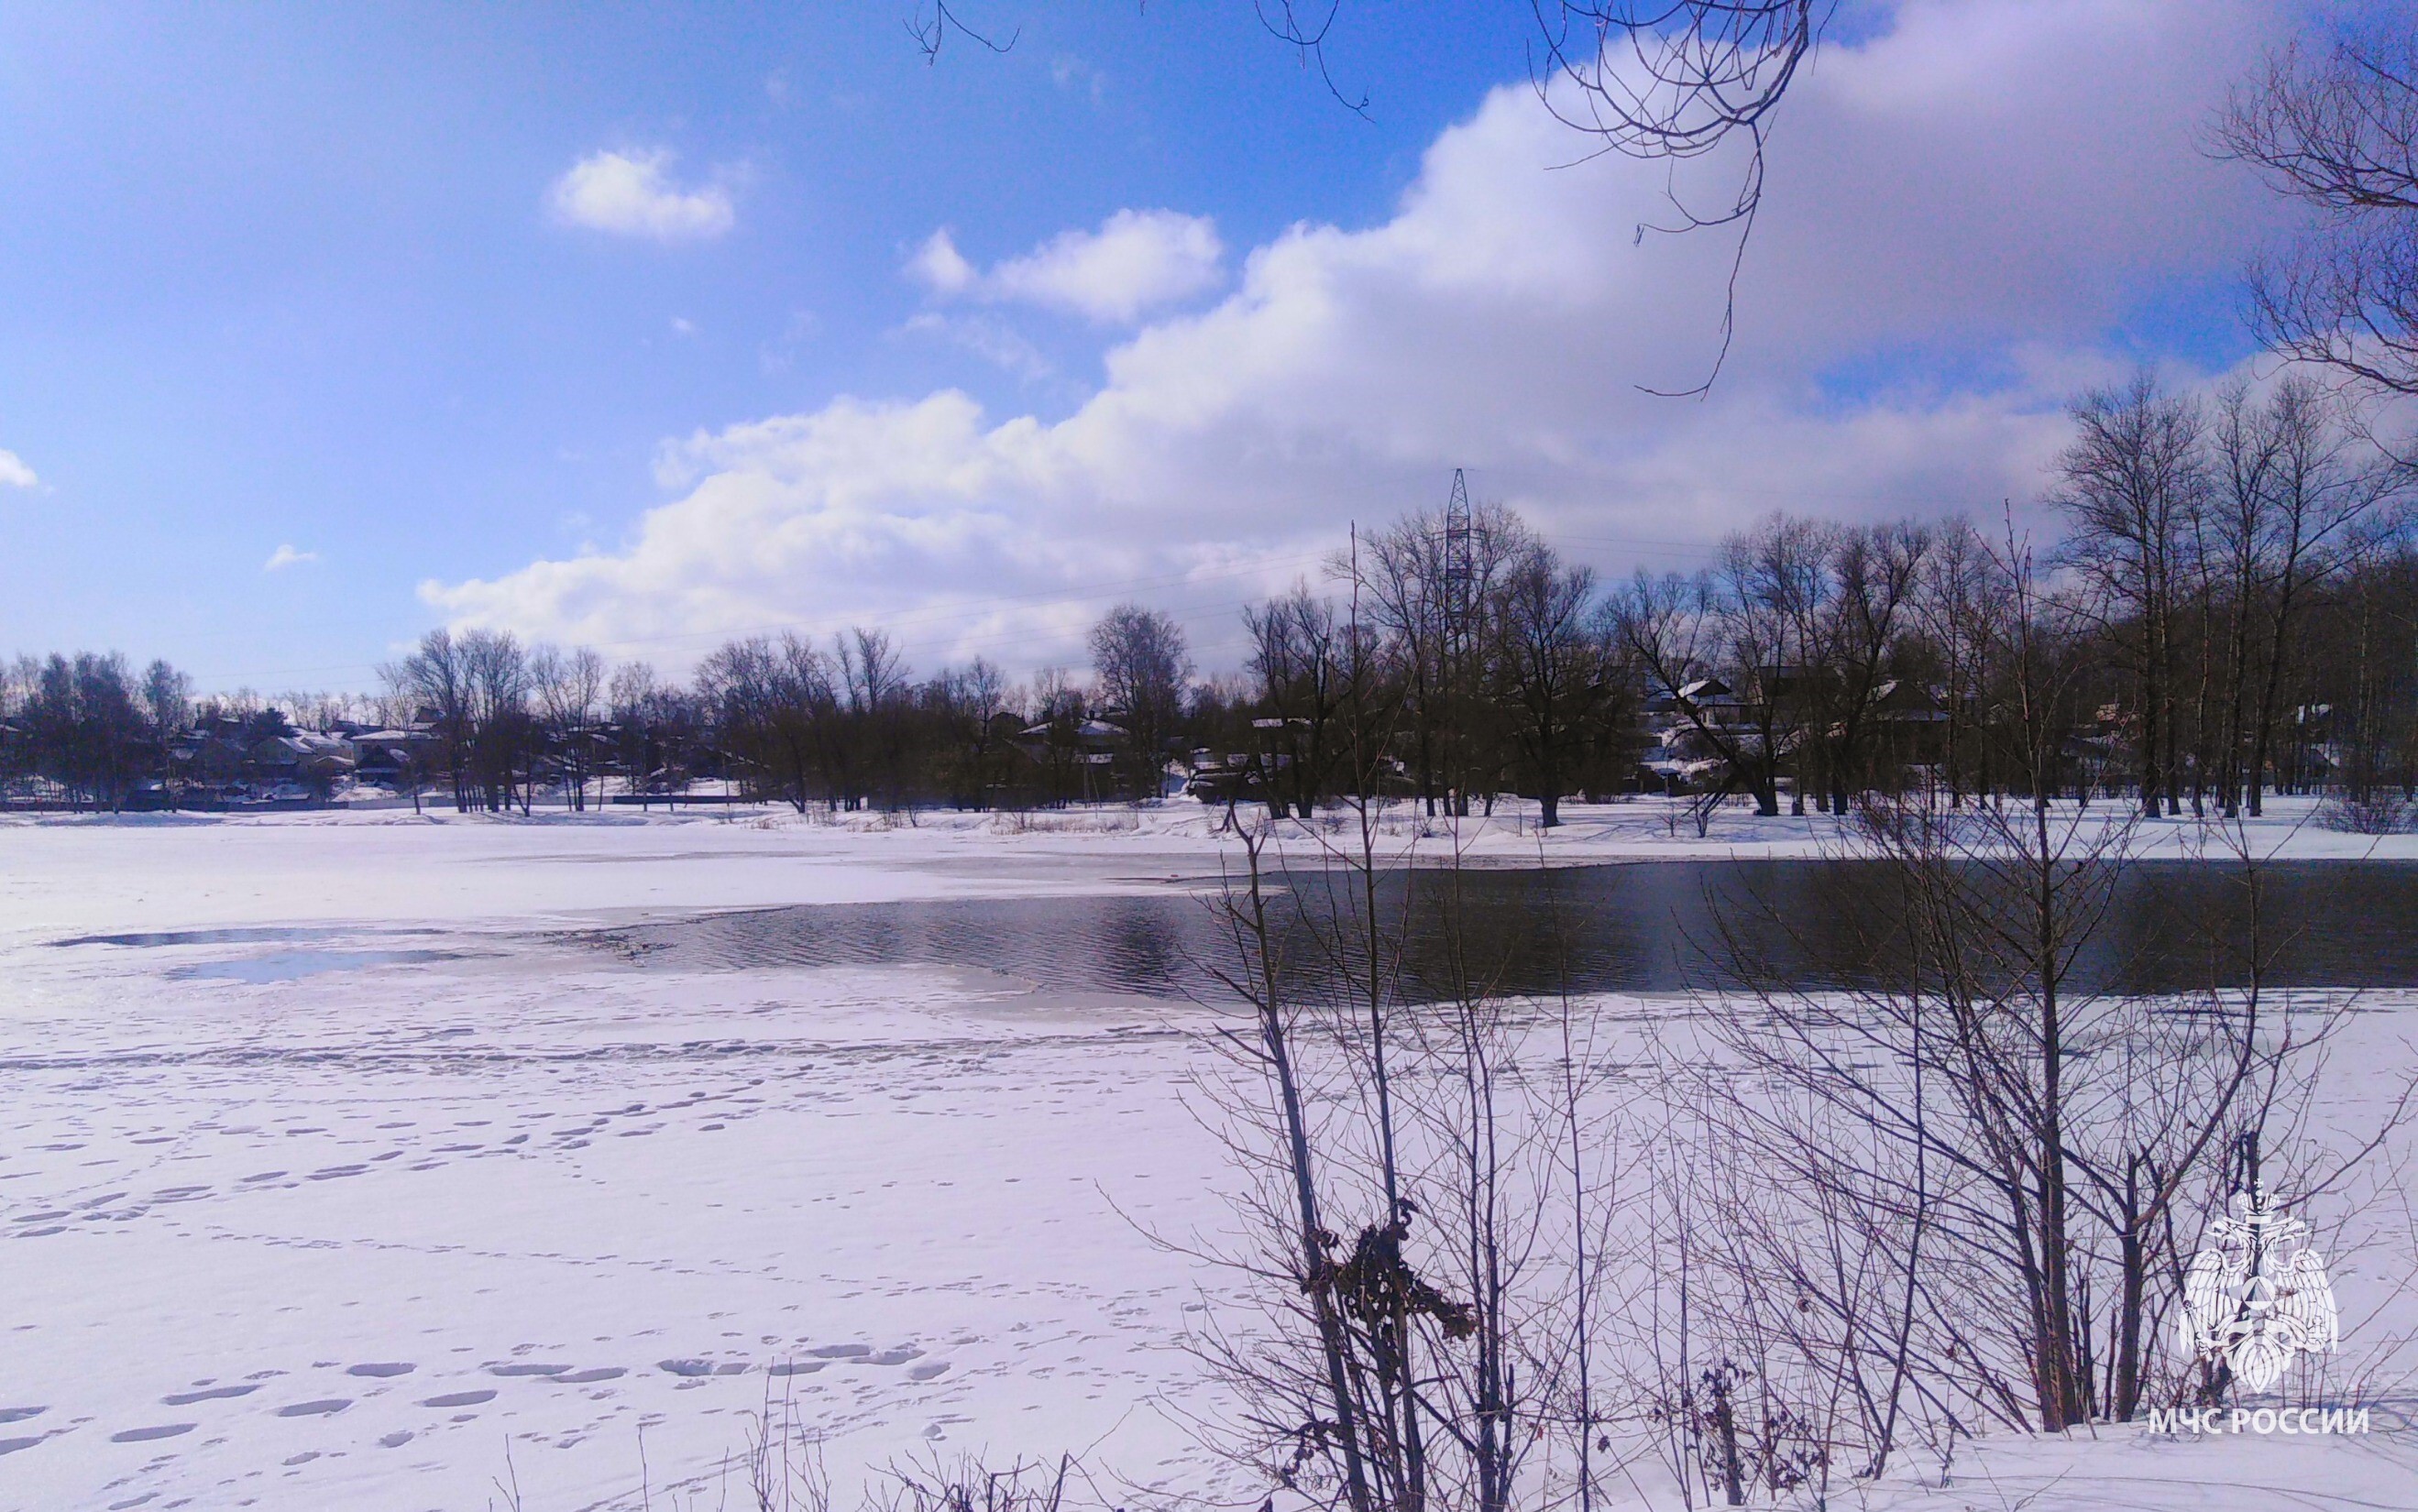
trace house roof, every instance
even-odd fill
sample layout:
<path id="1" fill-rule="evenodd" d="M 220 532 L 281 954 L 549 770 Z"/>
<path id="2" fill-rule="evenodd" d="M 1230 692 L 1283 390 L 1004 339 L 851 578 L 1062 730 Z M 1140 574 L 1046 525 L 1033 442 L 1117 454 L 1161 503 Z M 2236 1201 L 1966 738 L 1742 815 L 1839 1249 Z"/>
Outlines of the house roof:
<path id="1" fill-rule="evenodd" d="M 1075 726 L 1074 733 L 1080 739 L 1119 740 L 1125 737 L 1126 731 L 1120 726 L 1094 719 L 1085 719 Z M 1047 721 L 1025 727 L 1021 734 L 1036 739 L 1047 739 L 1054 732 L 1054 725 Z"/>

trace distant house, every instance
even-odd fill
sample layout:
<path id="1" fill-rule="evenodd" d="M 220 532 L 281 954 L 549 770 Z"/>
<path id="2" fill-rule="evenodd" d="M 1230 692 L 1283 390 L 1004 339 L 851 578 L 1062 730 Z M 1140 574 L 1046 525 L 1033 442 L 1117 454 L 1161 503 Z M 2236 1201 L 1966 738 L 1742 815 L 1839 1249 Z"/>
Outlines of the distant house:
<path id="1" fill-rule="evenodd" d="M 1730 682 L 1717 676 L 1707 676 L 1688 681 L 1676 689 L 1667 709 L 1685 722 L 1701 721 L 1705 725 L 1728 730 L 1757 725 L 1762 709 L 1738 693 Z"/>
<path id="2" fill-rule="evenodd" d="M 1027 728 L 1021 716 L 1015 711 L 1002 710 L 991 714 L 987 722 L 988 740 L 1002 744 L 1012 744 L 1023 737 Z"/>
<path id="3" fill-rule="evenodd" d="M 352 756 L 356 781 L 391 788 L 400 785 L 409 777 L 427 773 L 437 741 L 429 729 L 412 726 L 363 730 L 351 735 L 345 741 Z"/>
<path id="4" fill-rule="evenodd" d="M 298 732 L 255 741 L 249 753 L 250 773 L 255 781 L 298 784 L 323 797 L 340 781 L 354 772 L 356 763 L 350 742 L 325 735 Z"/>
<path id="5" fill-rule="evenodd" d="M 191 798 L 207 802 L 222 797 L 245 778 L 250 750 L 241 738 L 240 721 L 222 720 L 207 722 L 172 739 L 165 745 L 172 783 Z"/>
<path id="6" fill-rule="evenodd" d="M 1028 725 L 1017 734 L 1013 745 L 1041 768 L 1052 799 L 1079 798 L 1087 802 L 1113 795 L 1112 770 L 1117 753 L 1128 743 L 1125 728 L 1094 718 L 1063 718 Z"/>
<path id="7" fill-rule="evenodd" d="M 1047 760 L 1051 750 L 1071 747 L 1088 756 L 1112 756 L 1127 741 L 1127 733 L 1122 726 L 1088 717 L 1077 722 L 1047 721 L 1023 727 L 1017 736 L 1017 743 L 1038 760 Z"/>

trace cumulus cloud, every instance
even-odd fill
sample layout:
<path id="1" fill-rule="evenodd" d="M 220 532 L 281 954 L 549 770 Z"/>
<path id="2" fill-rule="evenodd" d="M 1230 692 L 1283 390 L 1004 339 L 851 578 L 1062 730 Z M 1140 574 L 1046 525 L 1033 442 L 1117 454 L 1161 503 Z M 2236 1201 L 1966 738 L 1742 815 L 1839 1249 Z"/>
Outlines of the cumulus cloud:
<path id="1" fill-rule="evenodd" d="M 664 149 L 628 153 L 600 151 L 584 158 L 554 183 L 546 199 L 555 216 L 565 223 L 617 234 L 669 241 L 712 239 L 728 232 L 735 223 L 735 210 L 729 189 L 720 181 L 691 189 L 675 187 L 668 175 L 675 155 Z"/>
<path id="2" fill-rule="evenodd" d="M 32 468 L 11 451 L 0 450 L 0 487 L 32 489 L 38 485 L 39 480 Z"/>
<path id="3" fill-rule="evenodd" d="M 1505 87 L 1434 142 L 1392 217 L 1362 230 L 1301 223 L 1247 253 L 1237 286 L 1208 310 L 1155 319 L 1110 348 L 1099 388 L 1064 418 L 990 414 L 955 389 L 882 403 L 857 399 L 698 434 L 664 448 L 658 476 L 681 496 L 650 512 L 620 548 L 421 590 L 448 619 L 616 646 L 690 635 L 646 650 L 667 662 L 700 638 L 773 624 L 890 621 L 924 666 L 980 651 L 1022 666 L 1080 656 L 1081 624 L 1128 583 L 1191 613 L 1205 638 L 1230 634 L 1235 599 L 1288 580 L 1359 523 L 1439 501 L 1455 466 L 1583 558 L 1621 573 L 1640 558 L 1682 566 L 1721 533 L 1778 507 L 1860 518 L 1996 508 L 2032 496 L 2065 434 L 2058 403 L 2075 382 L 2121 371 L 2102 344 L 2135 299 L 2164 283 L 2228 273 L 2269 213 L 2257 187 L 2198 151 L 2196 128 L 2266 39 L 2267 10 L 2158 0 L 1908 0 L 1884 32 L 1829 52 L 1790 99 L 1738 301 L 1738 341 L 1709 400 L 1674 403 L 1640 392 L 1701 378 L 1717 345 L 1728 246 L 1715 238 L 1635 234 L 1671 216 L 1664 168 L 1609 158 L 1560 173 L 1573 144 L 1523 84 Z M 1042 288 L 1088 252 L 1055 242 L 986 273 L 939 237 L 919 253 L 918 273 L 938 293 L 984 298 Z M 1722 162 L 1692 163 L 1678 191 L 1717 193 Z"/>
<path id="4" fill-rule="evenodd" d="M 1109 217 L 1096 231 L 1067 230 L 1021 256 L 1001 262 L 984 274 L 959 252 L 948 229 L 935 232 L 908 262 L 908 272 L 941 298 L 965 296 L 1033 304 L 1079 315 L 1103 324 L 1131 324 L 1149 311 L 1206 292 L 1219 283 L 1224 248 L 1210 219 L 1163 209 L 1121 210 Z"/>
<path id="5" fill-rule="evenodd" d="M 263 573 L 275 573 L 298 565 L 314 563 L 319 560 L 318 553 L 312 551 L 298 550 L 290 543 L 281 543 L 265 562 L 262 569 Z"/>
<path id="6" fill-rule="evenodd" d="M 959 252 L 949 229 L 943 228 L 934 232 L 909 261 L 906 270 L 938 295 L 950 296 L 960 294 L 974 286 L 979 280 L 978 271 Z"/>

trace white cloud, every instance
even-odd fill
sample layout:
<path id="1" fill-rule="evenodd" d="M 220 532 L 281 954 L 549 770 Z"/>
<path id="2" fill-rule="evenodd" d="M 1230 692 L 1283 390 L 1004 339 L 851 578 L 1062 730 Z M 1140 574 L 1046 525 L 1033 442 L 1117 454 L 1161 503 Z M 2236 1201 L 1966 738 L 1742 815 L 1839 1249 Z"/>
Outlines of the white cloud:
<path id="1" fill-rule="evenodd" d="M 603 150 L 584 158 L 554 183 L 546 199 L 556 217 L 567 223 L 621 235 L 644 237 L 665 241 L 710 239 L 728 232 L 736 221 L 733 201 L 727 185 L 718 181 L 692 189 L 678 189 L 667 176 L 675 156 L 665 148 L 628 154 Z"/>
<path id="2" fill-rule="evenodd" d="M 951 343 L 1029 382 L 1052 377 L 1056 368 L 1033 343 L 1002 323 L 982 315 L 951 317 L 925 311 L 907 320 L 900 328 L 903 333 L 933 336 Z"/>
<path id="3" fill-rule="evenodd" d="M 1083 89 L 1095 103 L 1102 99 L 1108 84 L 1107 75 L 1097 68 L 1074 54 L 1060 54 L 1051 60 L 1050 73 L 1053 84 L 1062 90 Z"/>
<path id="4" fill-rule="evenodd" d="M 295 566 L 317 562 L 319 558 L 317 552 L 298 550 L 290 543 L 281 543 L 265 562 L 262 569 L 264 573 L 279 572 Z"/>
<path id="5" fill-rule="evenodd" d="M 946 296 L 959 294 L 973 286 L 980 280 L 977 271 L 959 252 L 948 229 L 942 228 L 934 232 L 910 259 L 907 267 L 910 274 L 922 282 L 936 293 Z"/>
<path id="6" fill-rule="evenodd" d="M 1224 248 L 1210 219 L 1171 211 L 1124 209 L 1113 213 L 1096 231 L 1066 230 L 1023 256 L 1008 259 L 982 274 L 959 252 L 948 229 L 937 230 L 910 259 L 907 271 L 941 298 L 970 296 L 990 300 L 1022 302 L 1079 314 L 1104 324 L 1131 324 L 1149 311 L 1206 292 L 1219 283 Z"/>
<path id="7" fill-rule="evenodd" d="M 1302 572 L 1345 530 L 1440 500 L 1453 466 L 1467 466 L 1478 493 L 1517 506 L 1575 555 L 1620 573 L 1641 558 L 1679 565 L 1720 534 L 1776 507 L 1863 518 L 1962 508 L 1982 516 L 2032 496 L 2065 434 L 2058 403 L 2078 378 L 2115 371 L 2102 345 L 2110 326 L 2154 280 L 2227 275 L 2271 213 L 2255 184 L 2200 153 L 2195 133 L 2274 19 L 2263 8 L 2163 0 L 1907 0 L 1886 34 L 1829 51 L 1791 99 L 1771 155 L 1770 191 L 1739 291 L 1737 341 L 1720 386 L 1702 403 L 1641 394 L 1701 378 L 1716 346 L 1728 247 L 1714 236 L 1635 237 L 1638 223 L 1669 219 L 1664 169 L 1612 157 L 1560 173 L 1573 142 L 1523 84 L 1507 86 L 1434 142 L 1393 217 L 1363 230 L 1303 223 L 1248 252 L 1236 287 L 1211 308 L 1150 323 L 1108 351 L 1102 386 L 1064 419 L 990 414 L 955 389 L 885 403 L 854 399 L 695 435 L 664 448 L 658 476 L 681 496 L 651 511 L 621 548 L 421 590 L 447 619 L 621 647 L 669 664 L 720 635 L 773 624 L 888 620 L 925 667 L 980 651 L 1018 666 L 1080 658 L 1080 626 L 1128 583 L 1187 613 L 1205 646 L 1232 634 L 1234 601 Z M 979 273 L 942 234 L 918 253 L 919 275 L 939 293 L 1037 298 L 1114 240 L 1110 225 Z M 1983 374 L 1852 385 L 1839 374 Z M 1679 188 L 1713 193 L 1717 176 L 1682 177 Z"/>
<path id="8" fill-rule="evenodd" d="M 29 489 L 38 486 L 39 481 L 34 470 L 11 451 L 0 450 L 0 487 Z"/>

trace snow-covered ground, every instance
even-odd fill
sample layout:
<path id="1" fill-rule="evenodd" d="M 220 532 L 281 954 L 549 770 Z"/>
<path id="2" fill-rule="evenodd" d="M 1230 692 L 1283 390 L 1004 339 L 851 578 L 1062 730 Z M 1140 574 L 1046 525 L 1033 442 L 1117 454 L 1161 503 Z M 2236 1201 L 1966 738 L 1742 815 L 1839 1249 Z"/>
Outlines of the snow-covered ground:
<path id="1" fill-rule="evenodd" d="M 1230 848 L 1196 805 L 1147 812 L 819 823 L 781 815 L 427 818 L 391 811 L 220 819 L 0 819 L 0 1507 L 482 1508 L 517 1489 L 528 1509 L 634 1507 L 713 1480 L 772 1391 L 826 1430 L 834 1479 L 930 1448 L 1051 1457 L 1067 1450 L 1135 1488 L 1204 1486 L 1213 1468 L 1179 1422 L 1200 1377 L 1181 1340 L 1205 1279 L 1148 1235 L 1217 1228 L 1217 1152 L 1186 1106 L 1205 1010 L 1141 1000 L 1046 993 L 996 973 L 899 965 L 677 972 L 611 942 L 614 924 L 774 904 L 1168 890 L 1214 878 Z M 1959 1461 L 1951 1488 L 1897 1487 L 1875 1503 L 1907 1507 L 2418 1507 L 2418 1458 L 2407 1439 L 2154 1441 L 2128 1428 L 2095 1442 L 2002 1444 Z M 1707 843 L 1638 804 L 1581 811 L 1540 844 L 1552 861 L 1813 851 L 1821 821 L 1723 817 Z M 2288 808 L 2258 832 L 2290 855 L 2418 855 L 2418 841 L 2331 835 Z M 1534 863 L 1539 837 L 1511 815 L 1473 839 L 1481 859 Z M 2364 1016 L 2367 1064 L 2410 1054 L 2400 1010 Z"/>

